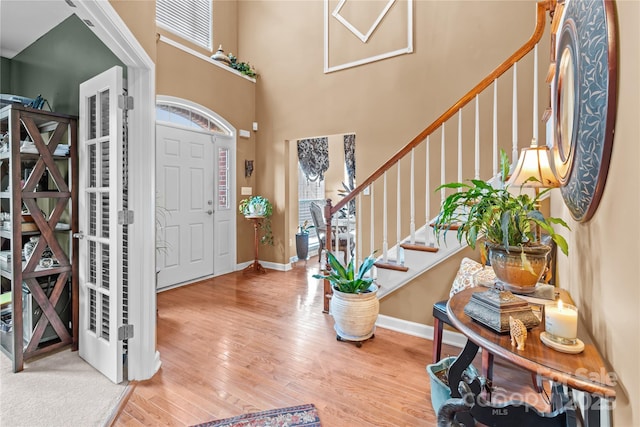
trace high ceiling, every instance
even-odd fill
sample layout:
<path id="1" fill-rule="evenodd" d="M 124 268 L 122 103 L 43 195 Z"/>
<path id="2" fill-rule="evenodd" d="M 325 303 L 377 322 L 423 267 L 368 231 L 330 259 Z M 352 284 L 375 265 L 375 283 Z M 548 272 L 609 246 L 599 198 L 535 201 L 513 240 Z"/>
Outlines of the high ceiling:
<path id="1" fill-rule="evenodd" d="M 0 56 L 12 58 L 60 23 L 73 14 L 73 7 L 63 0 L 0 0 Z"/>

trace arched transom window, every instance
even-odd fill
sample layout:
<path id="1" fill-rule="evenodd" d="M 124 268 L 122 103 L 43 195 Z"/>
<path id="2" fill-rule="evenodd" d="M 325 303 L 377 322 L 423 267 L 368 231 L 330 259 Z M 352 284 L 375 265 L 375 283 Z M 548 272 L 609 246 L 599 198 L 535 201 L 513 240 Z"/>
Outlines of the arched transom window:
<path id="1" fill-rule="evenodd" d="M 232 132 L 229 128 L 212 116 L 196 109 L 182 104 L 166 101 L 158 101 L 156 104 L 156 120 L 160 122 L 164 122 L 187 128 L 231 136 Z"/>

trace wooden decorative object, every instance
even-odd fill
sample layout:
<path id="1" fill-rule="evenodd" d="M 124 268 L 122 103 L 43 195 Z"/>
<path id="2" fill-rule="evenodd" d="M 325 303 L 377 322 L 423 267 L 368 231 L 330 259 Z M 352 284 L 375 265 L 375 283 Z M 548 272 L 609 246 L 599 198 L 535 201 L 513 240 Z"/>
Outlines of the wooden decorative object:
<path id="1" fill-rule="evenodd" d="M 244 269 L 244 272 L 249 272 L 253 271 L 257 273 L 266 273 L 265 268 L 260 264 L 258 259 L 259 247 L 260 242 L 259 239 L 259 231 L 260 221 L 264 220 L 265 216 L 250 216 L 248 215 L 244 217 L 250 220 L 253 222 L 254 232 L 254 260 L 249 266 Z"/>
<path id="2" fill-rule="evenodd" d="M 515 319 L 511 316 L 509 316 L 510 334 L 512 347 L 517 345 L 517 350 L 525 350 L 525 343 L 527 336 L 527 330 L 523 322 L 519 319 Z"/>

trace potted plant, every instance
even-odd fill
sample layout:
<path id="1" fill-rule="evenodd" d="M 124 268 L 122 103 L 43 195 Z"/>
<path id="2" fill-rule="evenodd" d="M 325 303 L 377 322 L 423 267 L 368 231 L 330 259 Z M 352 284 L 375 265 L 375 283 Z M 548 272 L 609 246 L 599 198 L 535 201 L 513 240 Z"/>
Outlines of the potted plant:
<path id="1" fill-rule="evenodd" d="M 457 191 L 445 198 L 434 225 L 435 235 L 438 241 L 443 233 L 457 225 L 457 238 L 461 243 L 463 239 L 474 249 L 479 238 L 486 243 L 480 247 L 481 251 L 489 250 L 489 258 L 497 277 L 516 291 L 524 293 L 533 291 L 546 266 L 546 258 L 551 247 L 540 243 L 540 229 L 548 234 L 566 256 L 568 252 L 568 245 L 565 239 L 554 231 L 553 225 L 558 224 L 568 229 L 568 225 L 560 218 L 546 217 L 539 211 L 539 199 L 551 189 L 546 189 L 532 197 L 526 194 L 513 194 L 505 180 L 509 172 L 508 156 L 501 150 L 501 171 L 498 185 L 494 187 L 485 181 L 474 179 L 464 183 L 456 182 L 442 185 L 435 191 L 445 188 Z"/>
<path id="2" fill-rule="evenodd" d="M 309 230 L 314 227 L 306 219 L 303 224 L 299 226 L 296 235 L 296 248 L 297 256 L 298 260 L 305 260 L 308 258 Z"/>
<path id="3" fill-rule="evenodd" d="M 263 244 L 273 245 L 273 236 L 272 234 L 270 218 L 273 212 L 273 206 L 267 198 L 260 196 L 251 196 L 251 197 L 241 200 L 239 207 L 239 212 L 247 218 L 265 218 L 260 223 L 260 227 L 264 234 L 259 241 Z"/>
<path id="4" fill-rule="evenodd" d="M 373 277 L 365 275 L 371 270 L 375 262 L 373 254 L 368 256 L 356 270 L 353 258 L 346 267 L 330 252 L 326 252 L 327 260 L 330 270 L 322 274 L 316 274 L 312 277 L 319 279 L 325 279 L 329 281 L 333 290 L 333 295 L 330 301 L 330 312 L 335 322 L 334 328 L 336 332 L 338 340 L 355 341 L 360 348 L 361 342 L 374 336 L 375 325 L 379 312 L 379 302 L 377 296 L 378 287 L 373 282 Z"/>

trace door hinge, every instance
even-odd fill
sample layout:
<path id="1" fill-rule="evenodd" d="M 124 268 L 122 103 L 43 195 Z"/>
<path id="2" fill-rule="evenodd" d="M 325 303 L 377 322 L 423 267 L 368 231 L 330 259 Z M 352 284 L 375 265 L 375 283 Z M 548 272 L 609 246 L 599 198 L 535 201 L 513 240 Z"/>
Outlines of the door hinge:
<path id="1" fill-rule="evenodd" d="M 133 224 L 134 222 L 134 212 L 130 210 L 125 210 L 127 211 L 118 211 L 118 224 L 122 225 L 126 225 Z"/>
<path id="2" fill-rule="evenodd" d="M 120 341 L 129 339 L 134 337 L 134 325 L 132 324 L 127 324 L 120 326 L 118 329 L 118 340 Z"/>
<path id="3" fill-rule="evenodd" d="M 118 106 L 120 109 L 131 110 L 134 108 L 134 100 L 132 96 L 123 95 L 119 95 L 118 98 Z"/>

